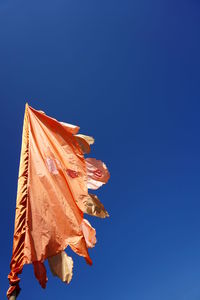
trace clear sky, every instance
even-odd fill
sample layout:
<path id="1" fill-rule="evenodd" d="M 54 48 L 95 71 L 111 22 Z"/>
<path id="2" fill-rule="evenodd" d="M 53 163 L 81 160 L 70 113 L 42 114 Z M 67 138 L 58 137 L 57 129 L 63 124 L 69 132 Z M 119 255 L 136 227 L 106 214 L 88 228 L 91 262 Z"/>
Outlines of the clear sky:
<path id="1" fill-rule="evenodd" d="M 82 133 L 94 136 L 96 140 L 90 155 L 105 161 L 111 173 L 111 178 L 108 184 L 98 191 L 98 195 L 110 214 L 110 218 L 105 220 L 89 218 L 90 222 L 96 227 L 98 242 L 96 246 L 90 253 L 94 263 L 92 267 L 87 266 L 83 259 L 71 253 L 74 259 L 74 275 L 71 284 L 67 286 L 52 276 L 48 270 L 49 279 L 46 290 L 42 290 L 34 277 L 32 266 L 25 266 L 22 276 L 20 300 L 46 299 L 129 300 L 200 300 L 200 110 L 200 2 L 196 0 L 67 0 L 0 0 L 0 125 L 1 133 L 0 162 L 1 201 L 0 298 L 4 300 L 8 284 L 7 277 L 12 249 L 12 241 L 23 116 L 25 103 L 42 110 L 61 121 L 79 125 Z"/>

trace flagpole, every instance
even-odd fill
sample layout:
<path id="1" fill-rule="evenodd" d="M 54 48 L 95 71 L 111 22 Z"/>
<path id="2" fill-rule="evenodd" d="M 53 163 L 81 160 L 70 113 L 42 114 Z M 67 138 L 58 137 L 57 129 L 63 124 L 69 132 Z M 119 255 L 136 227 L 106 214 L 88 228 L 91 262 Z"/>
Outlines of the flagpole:
<path id="1" fill-rule="evenodd" d="M 16 300 L 16 289 L 11 295 L 9 298 L 9 300 Z"/>

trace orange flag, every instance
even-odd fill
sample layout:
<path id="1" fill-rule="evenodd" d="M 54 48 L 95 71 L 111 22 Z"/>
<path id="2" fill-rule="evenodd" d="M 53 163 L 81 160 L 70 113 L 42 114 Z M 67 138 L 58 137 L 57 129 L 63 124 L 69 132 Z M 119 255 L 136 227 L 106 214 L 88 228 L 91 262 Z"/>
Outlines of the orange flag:
<path id="1" fill-rule="evenodd" d="M 84 213 L 103 218 L 109 215 L 95 194 L 88 194 L 88 189 L 96 189 L 109 180 L 109 173 L 104 163 L 93 158 L 84 158 L 84 153 L 90 153 L 90 145 L 94 143 L 94 139 L 88 136 L 77 134 L 80 127 L 60 122 L 48 116 L 44 112 L 36 110 L 26 104 L 23 129 L 21 154 L 19 172 L 14 235 L 13 244 L 13 252 L 10 265 L 11 271 L 8 276 L 10 284 L 7 294 L 8 298 L 15 290 L 18 296 L 20 290 L 19 285 L 20 280 L 18 276 L 22 271 L 24 264 L 33 264 L 35 275 L 41 286 L 45 289 L 47 280 L 46 270 L 43 263 L 47 258 L 52 273 L 64 282 L 69 283 L 72 277 L 73 260 L 64 251 L 69 245 L 76 254 L 84 257 L 88 264 L 92 264 L 87 248 L 94 247 L 96 240 L 96 231 L 84 217 Z"/>

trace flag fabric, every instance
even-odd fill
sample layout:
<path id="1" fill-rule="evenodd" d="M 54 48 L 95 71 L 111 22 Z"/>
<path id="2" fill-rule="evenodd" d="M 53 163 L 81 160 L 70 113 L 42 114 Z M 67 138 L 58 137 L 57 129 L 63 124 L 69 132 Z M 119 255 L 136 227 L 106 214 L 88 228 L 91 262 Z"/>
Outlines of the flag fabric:
<path id="1" fill-rule="evenodd" d="M 84 257 L 87 263 L 91 265 L 92 261 L 87 250 L 95 246 L 96 240 L 96 231 L 84 217 L 84 213 L 103 218 L 109 215 L 96 195 L 88 193 L 88 189 L 97 189 L 108 181 L 110 175 L 105 164 L 94 158 L 85 158 L 84 154 L 90 152 L 90 145 L 94 143 L 94 138 L 79 134 L 79 127 L 58 121 L 48 116 L 44 112 L 35 110 L 26 103 L 23 129 L 21 154 L 19 171 L 13 246 L 13 252 L 10 265 L 11 270 L 8 276 L 10 284 L 7 294 L 8 299 L 15 290 L 18 296 L 20 291 L 18 274 L 20 274 L 25 264 L 33 264 L 35 276 L 42 287 L 46 288 L 47 276 L 44 262 L 47 258 L 52 273 L 64 282 L 69 283 L 72 277 L 73 261 L 64 250 L 69 246 L 77 254 Z"/>

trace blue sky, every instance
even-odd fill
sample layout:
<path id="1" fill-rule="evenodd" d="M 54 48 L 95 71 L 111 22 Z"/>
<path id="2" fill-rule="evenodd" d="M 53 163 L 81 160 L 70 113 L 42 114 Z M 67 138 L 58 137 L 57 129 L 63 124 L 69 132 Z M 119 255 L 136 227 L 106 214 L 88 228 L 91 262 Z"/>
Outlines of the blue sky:
<path id="1" fill-rule="evenodd" d="M 42 290 L 34 277 L 32 266 L 26 266 L 21 277 L 22 291 L 18 299 L 77 299 L 98 300 L 102 299 L 129 300 L 196 300 L 200 298 L 200 144 L 199 136 L 200 126 L 200 3 L 196 0 L 115 0 L 89 1 L 73 0 L 24 1 L 0 0 L 0 85 L 1 171 L 0 175 L 1 187 L 1 239 L 0 298 L 4 298 L 8 286 L 7 277 L 11 255 L 16 193 L 24 108 L 26 101 L 35 108 L 43 110 L 49 115 L 66 122 L 79 125 L 82 133 L 94 136 L 96 140 L 90 155 L 105 161 L 111 173 L 111 178 L 108 184 L 99 190 L 98 194 L 110 214 L 110 218 L 105 220 L 89 218 L 90 222 L 96 227 L 98 242 L 95 248 L 90 252 L 94 263 L 92 267 L 87 266 L 83 259 L 71 253 L 74 259 L 74 276 L 70 285 L 66 286 L 48 272 L 49 279 L 46 290 Z"/>

